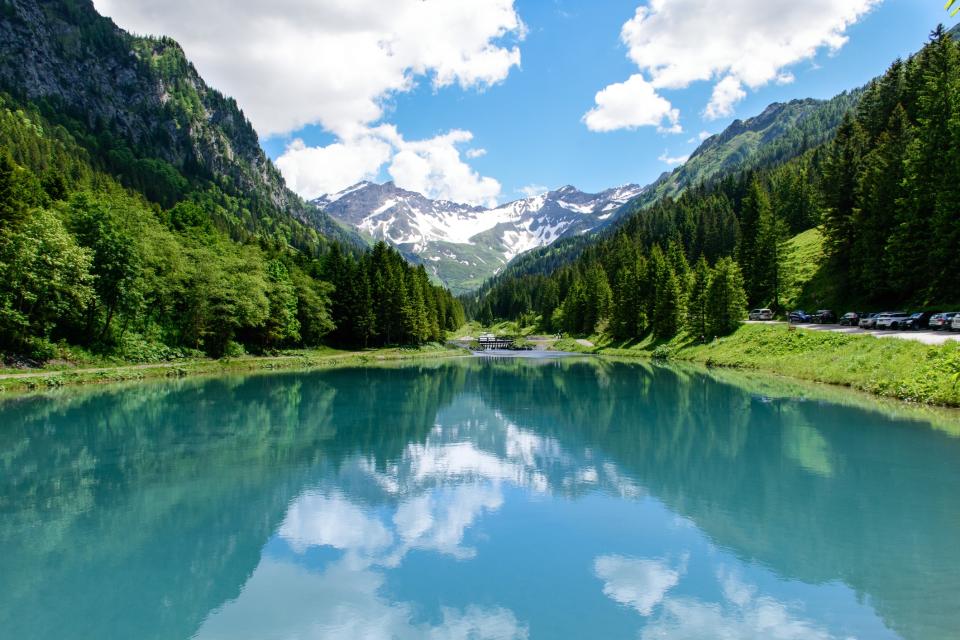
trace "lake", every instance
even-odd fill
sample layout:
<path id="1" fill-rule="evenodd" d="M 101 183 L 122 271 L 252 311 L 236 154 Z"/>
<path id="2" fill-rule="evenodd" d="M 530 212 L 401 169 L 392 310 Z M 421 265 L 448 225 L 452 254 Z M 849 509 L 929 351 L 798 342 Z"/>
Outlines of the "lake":
<path id="1" fill-rule="evenodd" d="M 202 379 L 76 390 L 0 401 L 0 637 L 31 639 L 407 639 L 591 638 L 960 639 L 960 439 L 949 431 L 956 414 L 915 414 L 843 392 L 801 394 L 787 383 L 714 372 L 576 358 L 555 360 L 478 358 L 413 365 Z"/>

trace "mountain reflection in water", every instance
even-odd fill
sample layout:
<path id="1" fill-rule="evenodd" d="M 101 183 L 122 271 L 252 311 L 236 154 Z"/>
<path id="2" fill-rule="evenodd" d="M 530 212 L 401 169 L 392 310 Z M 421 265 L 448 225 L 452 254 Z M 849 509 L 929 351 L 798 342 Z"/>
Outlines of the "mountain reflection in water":
<path id="1" fill-rule="evenodd" d="M 960 544 L 960 440 L 913 419 L 845 404 L 770 398 L 715 374 L 596 360 L 477 359 L 426 365 L 213 379 L 67 392 L 0 403 L 0 636 L 28 638 L 746 638 L 951 638 L 960 630 Z"/>

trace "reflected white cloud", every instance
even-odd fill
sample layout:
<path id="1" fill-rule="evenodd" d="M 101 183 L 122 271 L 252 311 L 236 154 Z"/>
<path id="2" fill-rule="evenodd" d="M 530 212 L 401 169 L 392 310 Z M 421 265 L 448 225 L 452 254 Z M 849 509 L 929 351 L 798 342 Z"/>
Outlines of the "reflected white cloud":
<path id="1" fill-rule="evenodd" d="M 545 491 L 548 484 L 542 472 L 520 460 L 516 460 L 479 450 L 473 442 L 461 442 L 437 447 L 429 445 L 413 445 L 407 450 L 411 460 L 410 477 L 412 481 L 422 483 L 428 479 L 445 482 L 456 480 L 481 479 L 489 481 L 504 481 L 538 491 Z"/>
<path id="2" fill-rule="evenodd" d="M 664 597 L 658 615 L 643 630 L 641 636 L 642 640 L 690 640 L 704 638 L 747 640 L 830 640 L 835 637 L 825 629 L 803 618 L 789 606 L 769 596 L 759 595 L 755 586 L 744 583 L 735 575 L 721 569 L 717 575 L 723 596 L 723 602 L 705 602 L 694 598 L 682 597 Z M 844 640 L 854 640 L 845 636 Z"/>
<path id="3" fill-rule="evenodd" d="M 278 534 L 295 552 L 302 553 L 312 546 L 329 546 L 346 552 L 346 560 L 358 569 L 375 565 L 390 567 L 398 566 L 407 552 L 413 549 L 430 550 L 466 560 L 475 555 L 475 550 L 462 545 L 464 534 L 483 512 L 497 510 L 503 503 L 502 491 L 498 485 L 474 483 L 436 490 L 401 501 L 389 521 L 373 512 L 364 510 L 338 495 L 328 496 L 312 492 L 300 496 L 291 506 Z"/>
<path id="4" fill-rule="evenodd" d="M 741 580 L 736 574 L 721 567 L 716 574 L 722 596 L 721 602 L 707 602 L 694 598 L 669 594 L 685 574 L 689 556 L 685 555 L 675 566 L 667 560 L 634 558 L 617 555 L 608 555 L 595 558 L 594 574 L 604 582 L 603 593 L 617 603 L 630 607 L 650 620 L 640 634 L 641 640 L 699 640 L 707 638 L 722 640 L 831 640 L 835 638 L 828 631 L 803 618 L 789 606 L 769 596 L 759 595 L 756 587 Z M 843 640 L 855 640 L 846 635 Z"/>
<path id="5" fill-rule="evenodd" d="M 631 558 L 616 555 L 600 556 L 595 560 L 594 571 L 597 577 L 604 581 L 603 593 L 618 603 L 635 608 L 642 616 L 650 616 L 654 610 L 663 600 L 669 590 L 678 584 L 681 576 L 685 571 L 685 559 L 679 568 L 672 568 L 667 561 Z"/>
<path id="6" fill-rule="evenodd" d="M 319 640 L 393 639 L 435 638 L 439 640 L 510 640 L 527 638 L 528 632 L 511 611 L 499 607 L 483 608 L 472 606 L 461 609 L 444 608 L 439 624 L 414 623 L 413 608 L 407 603 L 389 601 L 378 594 L 384 582 L 384 575 L 375 571 L 355 569 L 344 563 L 334 563 L 321 573 L 314 573 L 291 563 L 265 558 L 257 568 L 238 598 L 210 614 L 194 637 L 198 640 L 244 640 L 248 639 Z"/>
<path id="7" fill-rule="evenodd" d="M 515 616 L 511 611 L 501 608 L 487 610 L 476 607 L 468 607 L 464 612 L 446 608 L 443 613 L 443 623 L 430 629 L 428 637 L 432 640 L 505 640 L 528 638 L 528 630 L 518 622 Z"/>
<path id="8" fill-rule="evenodd" d="M 645 492 L 629 478 L 621 474 L 615 464 L 603 461 L 598 467 L 589 450 L 573 452 L 565 450 L 556 439 L 539 435 L 522 428 L 497 411 L 490 411 L 479 398 L 464 397 L 460 402 L 460 412 L 441 412 L 437 419 L 440 426 L 422 443 L 409 445 L 400 460 L 379 473 L 371 463 L 367 466 L 379 486 L 393 493 L 408 494 L 421 492 L 431 487 L 452 485 L 460 482 L 482 481 L 498 484 L 505 483 L 539 493 L 561 490 L 567 492 L 580 488 L 593 490 L 598 487 L 624 497 L 639 497 Z"/>
<path id="9" fill-rule="evenodd" d="M 466 531 L 482 513 L 499 509 L 503 503 L 502 492 L 499 487 L 474 484 L 457 486 L 450 490 L 436 492 L 405 501 L 399 506 L 393 520 L 403 544 L 401 555 L 410 549 L 431 550 L 461 559 L 472 558 L 475 554 L 475 549 L 462 547 L 462 542 Z"/>
<path id="10" fill-rule="evenodd" d="M 464 397 L 457 411 L 440 412 L 437 426 L 422 443 L 410 443 L 396 461 L 384 467 L 367 458 L 358 458 L 340 467 L 339 472 L 358 493 L 380 495 L 385 506 L 377 510 L 362 507 L 365 501 L 349 498 L 334 490 L 324 493 L 321 488 L 305 493 L 293 502 L 278 533 L 298 554 L 313 546 L 328 546 L 345 551 L 356 566 L 397 567 L 410 549 L 430 550 L 460 559 L 473 558 L 476 551 L 463 543 L 466 532 L 485 513 L 496 512 L 503 504 L 503 486 L 518 486 L 533 492 L 593 490 L 600 487 L 623 497 L 640 497 L 644 492 L 628 478 L 621 475 L 614 463 L 595 459 L 589 450 L 575 455 L 564 450 L 558 441 L 523 429 L 498 412 L 489 410 L 479 398 Z"/>
<path id="11" fill-rule="evenodd" d="M 467 535 L 484 516 L 502 508 L 505 488 L 515 486 L 532 493 L 593 491 L 599 488 L 616 495 L 636 497 L 644 493 L 614 465 L 588 451 L 566 451 L 556 440 L 527 431 L 469 396 L 437 418 L 437 427 L 421 442 L 409 444 L 397 459 L 386 464 L 362 456 L 343 462 L 323 484 L 301 495 L 291 504 L 277 535 L 298 555 L 313 547 L 330 547 L 344 553 L 318 574 L 297 566 L 298 560 L 265 558 L 239 598 L 210 617 L 198 637 L 357 638 L 437 638 L 448 639 L 525 638 L 528 632 L 510 611 L 496 608 L 440 609 L 441 622 L 429 625 L 411 623 L 411 606 L 386 601 L 381 592 L 387 570 L 399 567 L 412 550 L 436 552 L 462 562 L 478 555 Z M 648 615 L 682 575 L 684 569 L 650 561 L 608 556 L 597 559 L 596 568 L 609 596 Z M 269 584 L 281 585 L 274 592 Z"/>
<path id="12" fill-rule="evenodd" d="M 339 495 L 329 496 L 313 493 L 306 493 L 298 498 L 291 506 L 278 533 L 294 550 L 301 552 L 310 546 L 331 546 L 338 549 L 367 554 L 375 553 L 391 545 L 394 537 L 381 522 Z"/>

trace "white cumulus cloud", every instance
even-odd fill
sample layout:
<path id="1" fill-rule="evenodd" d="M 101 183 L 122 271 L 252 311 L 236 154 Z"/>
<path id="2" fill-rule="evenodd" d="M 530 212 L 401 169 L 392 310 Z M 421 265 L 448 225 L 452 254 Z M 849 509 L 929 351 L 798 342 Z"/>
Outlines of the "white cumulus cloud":
<path id="1" fill-rule="evenodd" d="M 602 132 L 646 126 L 657 126 L 666 131 L 679 132 L 679 111 L 673 107 L 669 101 L 657 94 L 653 86 L 640 74 L 634 74 L 624 82 L 610 85 L 598 92 L 595 97 L 596 106 L 584 115 L 583 120 L 587 127 L 592 131 Z"/>
<path id="2" fill-rule="evenodd" d="M 746 93 L 740 81 L 735 77 L 731 75 L 725 77 L 714 86 L 711 98 L 704 112 L 704 116 L 711 120 L 731 115 L 734 109 L 734 105 L 745 97 Z"/>
<path id="3" fill-rule="evenodd" d="M 663 151 L 665 152 L 659 156 L 658 160 L 670 166 L 675 166 L 680 165 L 684 163 L 689 159 L 689 155 L 676 156 L 670 157 L 667 151 Z"/>
<path id="4" fill-rule="evenodd" d="M 469 131 L 455 130 L 424 140 L 408 141 L 390 124 L 363 130 L 347 139 L 326 146 L 310 147 L 296 139 L 277 160 L 277 164 L 293 190 L 308 199 L 339 191 L 362 180 L 374 180 L 384 166 L 397 186 L 434 198 L 477 205 L 495 206 L 501 191 L 501 184 L 493 178 L 479 175 L 463 158 L 459 146 L 470 142 L 474 138 Z"/>
<path id="5" fill-rule="evenodd" d="M 132 32 L 168 35 L 179 41 L 202 75 L 217 88 L 236 98 L 261 135 L 283 134 L 316 122 L 343 138 L 382 118 L 385 98 L 411 89 L 421 76 L 437 87 L 482 88 L 503 81 L 520 60 L 518 44 L 526 30 L 511 0 L 440 1 L 436 0 L 287 0 L 203 0 L 95 0 L 96 9 Z"/>
<path id="6" fill-rule="evenodd" d="M 501 184 L 493 178 L 481 176 L 462 160 L 457 145 L 471 142 L 473 134 L 462 130 L 455 130 L 426 140 L 408 142 L 397 136 L 396 143 L 399 151 L 394 157 L 388 171 L 398 186 L 427 195 L 432 198 L 478 205 L 495 206 L 501 190 Z"/>
<path id="7" fill-rule="evenodd" d="M 336 137 L 334 144 L 311 148 L 296 138 L 276 163 L 293 189 L 307 199 L 342 189 L 363 179 L 375 179 L 385 164 L 399 185 L 436 197 L 478 204 L 494 204 L 501 188 L 495 179 L 480 176 L 464 162 L 456 145 L 471 139 L 469 132 L 457 131 L 410 143 L 382 124 L 391 97 L 427 82 L 437 89 L 449 86 L 481 90 L 506 79 L 512 68 L 520 65 L 519 43 L 527 31 L 511 0 L 276 0 L 269 2 L 250 0 L 94 0 L 97 9 L 131 32 L 171 36 L 179 41 L 204 78 L 215 88 L 235 97 L 261 136 L 290 134 L 308 125 L 318 125 Z M 481 157 L 483 149 L 468 151 L 466 158 Z"/>
<path id="8" fill-rule="evenodd" d="M 526 198 L 531 198 L 545 194 L 549 192 L 549 187 L 538 184 L 530 184 L 518 189 L 518 192 Z"/>
<path id="9" fill-rule="evenodd" d="M 393 147 L 388 143 L 373 136 L 362 136 L 347 143 L 338 142 L 322 147 L 309 147 L 300 139 L 294 140 L 276 162 L 290 187 L 299 194 L 310 199 L 329 193 L 333 193 L 362 180 L 375 180 L 382 166 L 392 157 Z"/>
<path id="10" fill-rule="evenodd" d="M 794 81 L 786 67 L 813 58 L 821 49 L 836 51 L 847 42 L 846 30 L 882 0 L 813 0 L 652 0 L 636 9 L 635 15 L 622 26 L 621 39 L 628 49 L 628 55 L 641 71 L 624 83 L 612 84 L 597 94 L 597 106 L 585 117 L 588 127 L 596 131 L 660 124 L 666 114 L 676 112 L 658 92 L 665 89 L 683 89 L 698 81 L 714 81 L 712 96 L 703 113 L 709 119 L 729 115 L 737 102 L 745 97 L 747 88 L 755 90 L 771 82 L 786 83 Z M 605 123 L 605 128 L 594 128 L 589 121 L 591 114 L 602 114 L 607 109 L 600 99 L 609 90 L 628 83 L 645 83 L 641 104 L 635 105 L 628 117 L 594 117 L 595 122 Z M 627 108 L 621 106 L 617 111 L 623 114 Z"/>

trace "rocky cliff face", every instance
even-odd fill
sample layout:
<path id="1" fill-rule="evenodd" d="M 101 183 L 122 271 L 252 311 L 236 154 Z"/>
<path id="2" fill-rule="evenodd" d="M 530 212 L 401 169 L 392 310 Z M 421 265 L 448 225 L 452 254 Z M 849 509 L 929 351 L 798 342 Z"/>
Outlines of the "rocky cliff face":
<path id="1" fill-rule="evenodd" d="M 121 145 L 135 158 L 161 159 L 192 181 L 214 183 L 229 196 L 244 197 L 256 218 L 287 214 L 333 237 L 346 237 L 342 229 L 322 213 L 309 206 L 287 188 L 280 173 L 260 149 L 256 133 L 235 102 L 206 85 L 177 43 L 167 38 L 156 39 L 131 36 L 97 13 L 90 0 L 0 0 L 0 89 L 20 100 L 34 103 L 55 120 L 63 122 L 99 156 L 107 159 Z"/>

